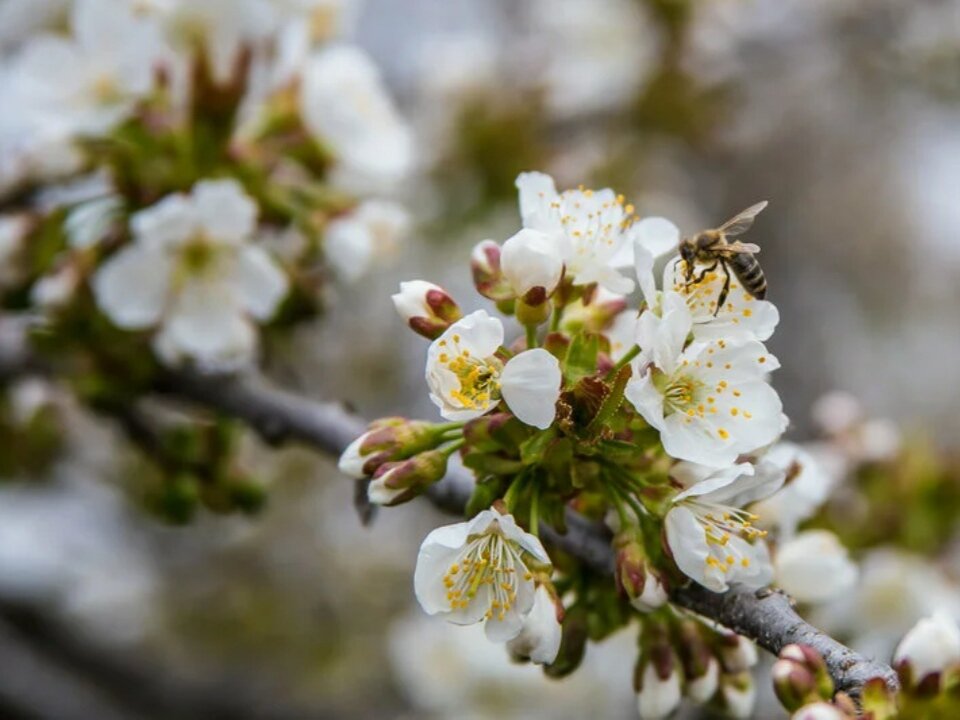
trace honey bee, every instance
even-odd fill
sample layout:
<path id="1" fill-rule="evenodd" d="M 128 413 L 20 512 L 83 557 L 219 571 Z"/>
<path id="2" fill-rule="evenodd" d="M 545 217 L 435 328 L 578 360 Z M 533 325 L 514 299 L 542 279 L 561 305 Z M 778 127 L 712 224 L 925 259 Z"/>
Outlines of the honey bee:
<path id="1" fill-rule="evenodd" d="M 756 216 L 768 205 L 766 200 L 744 210 L 717 228 L 702 231 L 694 236 L 681 240 L 679 247 L 680 256 L 685 261 L 685 280 L 687 286 L 702 282 L 707 274 L 720 266 L 725 273 L 725 283 L 717 299 L 715 316 L 728 298 L 731 281 L 731 269 L 740 281 L 745 291 L 754 298 L 761 299 L 765 297 L 767 286 L 764 274 L 754 255 L 760 251 L 758 245 L 729 240 L 746 232 L 752 225 Z M 695 279 L 695 266 L 697 262 L 707 265 Z"/>

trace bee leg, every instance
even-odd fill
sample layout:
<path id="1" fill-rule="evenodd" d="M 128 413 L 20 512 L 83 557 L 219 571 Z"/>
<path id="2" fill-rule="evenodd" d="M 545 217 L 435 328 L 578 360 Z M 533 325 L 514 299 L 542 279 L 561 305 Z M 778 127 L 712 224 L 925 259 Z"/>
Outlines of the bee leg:
<path id="1" fill-rule="evenodd" d="M 715 261 L 712 265 L 703 269 L 699 276 L 694 281 L 693 277 L 693 273 L 691 271 L 690 276 L 687 280 L 685 287 L 688 287 L 695 284 L 699 284 L 703 282 L 706 274 L 715 270 L 717 266 L 719 261 Z"/>
<path id="2" fill-rule="evenodd" d="M 729 269 L 725 261 L 721 260 L 720 263 L 723 269 L 725 276 L 725 280 L 724 285 L 718 297 L 714 314 L 715 318 L 723 306 L 728 296 L 731 283 L 731 277 Z"/>

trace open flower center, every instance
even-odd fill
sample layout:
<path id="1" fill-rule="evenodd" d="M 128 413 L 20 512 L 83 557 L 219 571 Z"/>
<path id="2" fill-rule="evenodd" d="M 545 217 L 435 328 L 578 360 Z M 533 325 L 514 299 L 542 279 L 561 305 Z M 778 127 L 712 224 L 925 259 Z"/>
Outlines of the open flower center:
<path id="1" fill-rule="evenodd" d="M 186 276 L 193 277 L 201 276 L 208 273 L 213 269 L 220 254 L 217 246 L 202 235 L 198 235 L 181 246 L 179 253 L 179 264 L 181 272 Z"/>
<path id="2" fill-rule="evenodd" d="M 710 404 L 700 402 L 704 383 L 692 375 L 680 373 L 671 376 L 658 372 L 653 381 L 664 397 L 664 414 L 668 415 L 678 411 L 691 417 L 704 417 L 711 411 Z"/>
<path id="3" fill-rule="evenodd" d="M 449 391 L 450 399 L 462 407 L 470 409 L 485 409 L 500 398 L 500 386 L 499 379 L 504 365 L 495 357 L 480 358 L 473 355 L 469 349 L 460 346 L 460 336 L 454 334 L 449 341 L 445 340 L 440 341 L 439 345 L 442 350 L 438 358 L 439 362 L 456 376 L 460 386 Z"/>
<path id="4" fill-rule="evenodd" d="M 750 543 L 765 538 L 768 532 L 753 527 L 758 516 L 744 510 L 702 500 L 691 499 L 684 503 L 693 513 L 703 528 L 709 552 L 704 564 L 725 573 L 736 567 L 748 568 L 751 560 L 745 555 L 743 544 L 729 542 L 734 536 Z"/>
<path id="5" fill-rule="evenodd" d="M 464 549 L 447 571 L 443 580 L 447 592 L 446 596 L 452 610 L 467 608 L 473 601 L 489 603 L 485 617 L 503 620 L 516 601 L 518 581 L 517 574 L 522 572 L 524 581 L 532 580 L 532 575 L 520 559 L 517 551 L 500 533 L 495 525 L 489 532 L 469 539 Z"/>
<path id="6" fill-rule="evenodd" d="M 569 190 L 562 193 L 558 199 L 550 202 L 550 210 L 557 217 L 564 232 L 572 242 L 573 255 L 568 263 L 576 270 L 579 262 L 586 262 L 598 255 L 605 257 L 613 252 L 622 240 L 622 233 L 633 221 L 633 205 L 624 205 L 624 198 L 621 194 L 614 200 L 607 200 L 599 204 L 594 197 L 595 191 L 581 187 L 577 190 Z"/>

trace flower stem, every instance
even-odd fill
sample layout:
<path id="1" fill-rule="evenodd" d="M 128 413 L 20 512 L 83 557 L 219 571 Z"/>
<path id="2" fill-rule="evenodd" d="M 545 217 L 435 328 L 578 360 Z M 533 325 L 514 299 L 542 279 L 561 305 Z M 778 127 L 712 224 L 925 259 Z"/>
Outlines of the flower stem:
<path id="1" fill-rule="evenodd" d="M 539 496 L 540 498 L 539 487 L 535 486 L 532 491 L 531 504 L 529 523 L 529 530 L 531 534 L 538 536 L 539 516 Z"/>
<path id="2" fill-rule="evenodd" d="M 465 439 L 461 437 L 460 439 L 456 440 L 449 445 L 445 447 L 439 450 L 448 456 L 448 457 L 461 448 L 465 443 Z"/>
<path id="3" fill-rule="evenodd" d="M 550 332 L 555 332 L 559 330 L 561 320 L 563 313 L 563 305 L 554 302 L 554 308 L 551 319 L 550 326 Z"/>
<path id="4" fill-rule="evenodd" d="M 630 362 L 640 353 L 641 348 L 636 344 L 626 352 L 607 374 L 605 379 L 609 380 L 616 376 L 619 371 L 622 368 Z"/>
<path id="5" fill-rule="evenodd" d="M 536 325 L 526 325 L 526 341 L 527 349 L 534 348 L 538 346 L 536 329 L 537 331 Z"/>

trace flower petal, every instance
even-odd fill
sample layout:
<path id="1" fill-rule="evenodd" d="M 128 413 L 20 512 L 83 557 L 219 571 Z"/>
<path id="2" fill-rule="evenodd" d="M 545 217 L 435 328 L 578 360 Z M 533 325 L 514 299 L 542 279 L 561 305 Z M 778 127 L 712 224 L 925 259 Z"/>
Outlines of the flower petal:
<path id="1" fill-rule="evenodd" d="M 641 247 L 655 258 L 676 249 L 680 241 L 680 232 L 676 225 L 665 217 L 646 217 L 635 224 L 630 228 L 629 236 L 633 241 L 635 248 Z"/>
<path id="2" fill-rule="evenodd" d="M 221 283 L 196 280 L 185 284 L 178 293 L 156 340 L 158 350 L 167 363 L 176 364 L 185 359 L 191 359 L 210 370 L 218 371 L 235 369 L 249 363 L 253 358 L 256 346 L 256 334 L 238 302 L 231 288 Z"/>
<path id="3" fill-rule="evenodd" d="M 248 313 L 258 320 L 268 321 L 288 291 L 288 278 L 273 258 L 262 248 L 253 245 L 243 247 L 239 254 L 238 275 L 238 285 L 241 301 Z"/>
<path id="4" fill-rule="evenodd" d="M 258 207 L 237 181 L 231 179 L 199 181 L 194 187 L 192 193 L 197 220 L 207 234 L 220 241 L 235 242 L 248 238 L 255 229 Z"/>
<path id="5" fill-rule="evenodd" d="M 665 516 L 665 529 L 667 542 L 674 560 L 681 571 L 693 580 L 713 591 L 722 592 L 728 588 L 724 578 L 715 572 L 707 572 L 715 569 L 706 563 L 709 552 L 705 531 L 691 511 L 683 506 L 674 506 Z"/>
<path id="6" fill-rule="evenodd" d="M 500 379 L 503 398 L 515 416 L 524 423 L 543 429 L 550 426 L 556 414 L 556 402 L 559 396 L 562 377 L 558 360 L 549 352 L 540 347 L 522 352 L 507 362 Z"/>
<path id="7" fill-rule="evenodd" d="M 170 259 L 163 251 L 149 248 L 140 244 L 132 244 L 122 249 L 107 261 L 93 278 L 93 290 L 100 308 L 118 327 L 129 329 L 143 329 L 156 324 L 162 315 L 168 294 L 171 271 Z"/>

